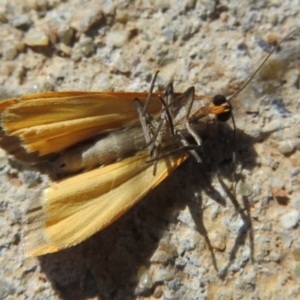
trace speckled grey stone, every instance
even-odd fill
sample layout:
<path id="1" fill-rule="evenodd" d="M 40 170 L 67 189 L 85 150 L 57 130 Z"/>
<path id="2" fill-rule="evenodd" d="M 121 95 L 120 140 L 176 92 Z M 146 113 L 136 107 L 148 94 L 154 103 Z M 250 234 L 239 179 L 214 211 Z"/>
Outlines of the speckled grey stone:
<path id="1" fill-rule="evenodd" d="M 299 138 L 300 108 L 296 99 L 299 92 L 299 36 L 295 34 L 281 45 L 272 58 L 280 68 L 273 74 L 263 69 L 238 96 L 231 100 L 237 131 L 235 176 L 238 183 L 244 182 L 252 188 L 251 196 L 242 190 L 232 191 L 232 153 L 234 142 L 232 123 L 223 124 L 203 142 L 200 152 L 204 163 L 199 165 L 190 159 L 146 196 L 120 219 L 101 232 L 76 246 L 38 259 L 23 257 L 22 220 L 30 203 L 41 196 L 50 183 L 46 175 L 38 175 L 30 164 L 20 165 L 11 157 L 0 158 L 0 174 L 1 276 L 0 295 L 12 300 L 19 299 L 142 299 L 158 296 L 162 299 L 295 299 L 300 298 L 298 268 L 293 252 L 300 244 L 299 223 L 294 220 L 293 226 L 283 227 L 281 218 L 293 211 L 298 212 L 300 207 L 299 150 L 297 142 Z M 276 3 L 264 1 L 248 2 L 176 1 L 114 1 L 108 0 L 80 1 L 13 1 L 3 0 L 0 5 L 1 43 L 13 45 L 17 51 L 8 57 L 1 46 L 0 65 L 1 98 L 10 98 L 31 92 L 83 90 L 87 91 L 148 92 L 153 73 L 160 71 L 155 90 L 165 91 L 166 85 L 173 81 L 175 92 L 183 92 L 193 85 L 198 95 L 213 96 L 218 93 L 233 94 L 246 82 L 272 47 L 270 40 L 280 40 L 295 27 L 300 27 L 298 0 Z M 48 43 L 35 42 L 34 47 L 25 47 L 26 32 L 13 25 L 13 19 L 29 28 L 43 31 L 48 38 Z M 139 280 L 136 270 L 145 265 L 155 285 L 146 294 L 134 294 Z M 272 195 L 272 188 L 280 188 L 286 192 L 287 200 L 285 204 L 279 203 Z M 280 151 L 279 144 L 292 142 L 294 149 L 287 153 Z M 24 14 L 28 17 L 26 22 L 19 20 Z"/>

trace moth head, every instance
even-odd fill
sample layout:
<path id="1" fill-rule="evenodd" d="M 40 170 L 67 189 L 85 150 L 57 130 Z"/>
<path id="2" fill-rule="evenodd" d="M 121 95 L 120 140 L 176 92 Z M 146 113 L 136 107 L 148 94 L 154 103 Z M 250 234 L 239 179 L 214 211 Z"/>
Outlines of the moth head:
<path id="1" fill-rule="evenodd" d="M 216 116 L 217 120 L 221 122 L 226 122 L 230 119 L 231 115 L 232 108 L 230 104 L 227 100 L 225 96 L 221 95 L 217 95 L 213 97 L 212 101 L 214 105 L 213 112 Z"/>

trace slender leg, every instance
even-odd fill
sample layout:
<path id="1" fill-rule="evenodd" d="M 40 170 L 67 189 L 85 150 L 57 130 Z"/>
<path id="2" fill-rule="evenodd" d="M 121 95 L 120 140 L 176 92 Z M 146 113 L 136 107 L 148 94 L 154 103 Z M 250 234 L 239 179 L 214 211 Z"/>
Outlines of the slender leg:
<path id="1" fill-rule="evenodd" d="M 173 153 L 181 151 L 187 152 L 196 159 L 197 163 L 202 161 L 195 149 L 202 145 L 202 139 L 192 127 L 189 121 L 193 103 L 194 102 L 195 88 L 191 87 L 178 97 L 175 97 L 173 86 L 171 83 L 167 86 L 164 97 L 159 97 L 162 104 L 162 110 L 159 122 L 155 120 L 153 116 L 148 111 L 149 106 L 158 72 L 156 72 L 151 83 L 149 94 L 144 105 L 138 98 L 134 100 L 136 105 L 148 149 L 151 159 L 150 161 L 156 161 L 167 155 L 164 154 L 160 156 L 161 145 L 164 139 L 162 132 L 167 124 L 170 129 L 171 135 L 179 146 L 179 148 L 167 153 Z M 187 140 L 179 129 L 174 125 L 174 121 L 176 118 L 177 104 L 184 100 L 187 100 L 186 107 L 186 111 L 183 117 L 186 129 L 190 135 L 194 138 L 196 145 L 191 145 Z M 156 166 L 154 166 L 154 175 L 156 170 Z"/>

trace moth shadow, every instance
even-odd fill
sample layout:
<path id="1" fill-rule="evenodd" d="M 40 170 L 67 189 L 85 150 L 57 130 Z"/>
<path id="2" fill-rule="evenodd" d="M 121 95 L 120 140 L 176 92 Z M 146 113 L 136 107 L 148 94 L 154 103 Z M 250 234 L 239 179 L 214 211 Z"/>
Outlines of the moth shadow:
<path id="1" fill-rule="evenodd" d="M 232 154 L 233 132 L 230 127 L 222 125 L 216 134 L 205 143 L 201 153 L 204 163 L 199 165 L 191 158 L 180 167 L 119 220 L 81 244 L 68 249 L 39 258 L 42 270 L 60 295 L 62 299 L 88 299 L 92 297 L 98 297 L 102 299 L 134 299 L 138 293 L 145 295 L 151 295 L 156 287 L 161 286 L 167 282 L 163 280 L 156 280 L 151 288 L 140 291 L 136 289 L 139 282 L 138 273 L 141 266 L 148 268 L 153 264 L 159 265 L 163 268 L 170 267 L 177 271 L 182 267 L 176 266 L 175 261 L 178 254 L 169 255 L 165 260 L 157 261 L 157 250 L 160 246 L 163 239 L 165 245 L 170 241 L 170 237 L 176 233 L 176 227 L 178 223 L 178 214 L 188 206 L 196 229 L 203 238 L 211 256 L 212 265 L 221 278 L 225 278 L 228 270 L 234 260 L 240 246 L 244 244 L 249 234 L 253 252 L 253 239 L 251 235 L 251 218 L 248 200 L 244 197 L 243 210 L 224 182 L 232 179 Z M 216 175 L 220 179 L 220 183 L 227 192 L 236 210 L 244 222 L 244 228 L 238 233 L 233 247 L 229 251 L 229 260 L 225 266 L 219 264 L 204 221 L 205 217 L 203 207 L 205 194 L 222 206 L 227 206 L 226 199 L 212 184 L 212 180 Z M 251 170 L 256 166 L 256 153 L 253 146 L 257 141 L 239 130 L 236 137 L 239 142 L 237 146 L 237 163 Z"/>
<path id="2" fill-rule="evenodd" d="M 234 142 L 233 132 L 229 126 L 225 125 L 220 128 L 217 134 L 213 136 L 211 140 L 206 143 L 203 148 L 204 156 L 209 156 L 209 164 L 203 164 L 198 168 L 198 172 L 206 175 L 201 177 L 202 180 L 198 182 L 198 187 L 201 191 L 197 195 L 197 201 L 188 202 L 188 206 L 197 230 L 204 239 L 208 250 L 211 256 L 211 263 L 219 278 L 225 279 L 228 273 L 229 268 L 234 262 L 240 247 L 245 244 L 248 238 L 251 251 L 251 262 L 254 262 L 253 254 L 254 252 L 254 245 L 252 231 L 252 221 L 250 208 L 250 204 L 247 196 L 242 196 L 242 201 L 239 202 L 236 197 L 238 193 L 236 186 L 239 181 L 245 181 L 242 175 L 236 172 L 235 168 L 239 166 L 240 171 L 246 169 L 252 171 L 257 164 L 257 154 L 254 148 L 254 144 L 266 140 L 272 132 L 266 133 L 255 138 L 247 134 L 240 130 L 237 130 L 236 159 L 234 165 L 232 159 L 232 154 Z M 226 249 L 228 260 L 226 264 L 217 262 L 216 252 L 223 252 L 225 249 L 216 249 L 211 240 L 209 231 L 206 227 L 204 222 L 205 218 L 205 202 L 207 198 L 211 199 L 220 205 L 226 207 L 229 200 L 234 208 L 234 213 L 241 218 L 243 224 L 239 229 L 233 245 L 231 249 Z M 212 183 L 218 183 L 219 188 L 216 188 Z"/>

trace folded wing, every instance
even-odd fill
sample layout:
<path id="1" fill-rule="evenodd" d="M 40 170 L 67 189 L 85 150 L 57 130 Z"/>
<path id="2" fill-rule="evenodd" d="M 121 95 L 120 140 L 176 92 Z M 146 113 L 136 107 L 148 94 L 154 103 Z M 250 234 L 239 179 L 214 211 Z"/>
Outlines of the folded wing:
<path id="1" fill-rule="evenodd" d="M 111 93 L 89 92 L 52 92 L 50 93 L 33 94 L 24 96 L 18 99 L 11 99 L 4 101 L 0 104 L 1 124 L 7 135 L 12 136 L 18 136 L 21 140 L 23 145 L 28 152 L 37 152 L 41 156 L 51 153 L 60 151 L 70 146 L 99 134 L 122 128 L 128 127 L 137 121 L 137 112 L 133 101 L 136 97 L 144 101 L 147 97 L 148 93 Z M 152 101 L 149 110 L 152 113 L 158 113 L 161 107 L 160 101 L 156 99 Z M 152 96 L 157 98 L 157 93 Z"/>
<path id="2" fill-rule="evenodd" d="M 156 176 L 153 176 L 153 164 L 144 162 L 149 156 L 148 152 L 142 151 L 133 156 L 116 163 L 53 183 L 51 187 L 46 190 L 41 201 L 41 205 L 31 210 L 28 215 L 24 235 L 26 239 L 25 251 L 28 256 L 36 256 L 58 251 L 81 242 L 112 223 L 121 216 L 146 194 L 156 186 L 186 159 L 186 156 L 180 155 L 166 158 L 158 161 Z"/>

